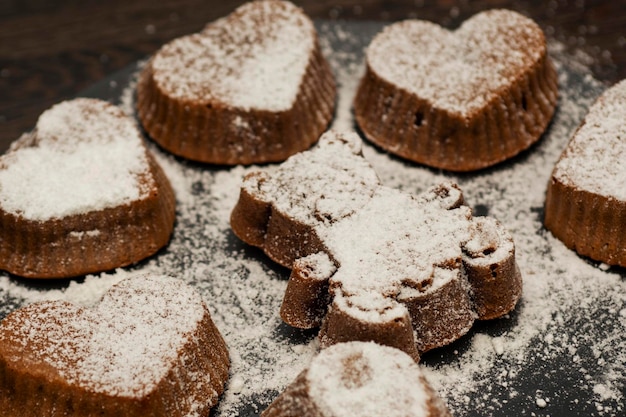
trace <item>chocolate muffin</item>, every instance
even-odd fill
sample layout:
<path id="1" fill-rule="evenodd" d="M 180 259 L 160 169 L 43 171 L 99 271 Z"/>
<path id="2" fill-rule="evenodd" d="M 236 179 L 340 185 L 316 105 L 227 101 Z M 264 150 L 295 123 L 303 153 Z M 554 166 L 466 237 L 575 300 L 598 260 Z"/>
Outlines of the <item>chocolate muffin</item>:
<path id="1" fill-rule="evenodd" d="M 420 417 L 451 417 L 450 413 L 445 405 L 428 383 L 419 367 L 410 357 L 400 350 L 368 342 L 349 342 L 335 345 L 322 351 L 311 363 L 270 405 L 260 416 L 265 417 L 307 416 L 312 417 L 347 417 L 351 416 L 370 417 L 378 416 L 399 417 L 409 416 Z"/>
<path id="2" fill-rule="evenodd" d="M 155 54 L 142 71 L 137 87 L 137 107 L 139 118 L 148 134 L 165 150 L 188 159 L 207 163 L 232 165 L 282 161 L 292 154 L 310 147 L 327 127 L 333 115 L 336 92 L 336 86 L 329 66 L 321 52 L 316 32 L 312 22 L 299 8 L 288 2 L 270 0 L 245 3 L 231 14 L 208 25 L 202 32 L 176 39 L 165 45 Z"/>
<path id="3" fill-rule="evenodd" d="M 200 295 L 188 285 L 174 278 L 148 275 L 130 277 L 113 286 L 95 307 L 83 307 L 63 301 L 47 301 L 32 304 L 10 313 L 0 324 L 0 411 L 14 417 L 61 416 L 187 417 L 205 415 L 217 402 L 228 377 L 229 361 L 227 348 Z"/>
<path id="4" fill-rule="evenodd" d="M 175 195 L 168 180 L 160 167 L 146 148 L 136 124 L 118 108 L 104 101 L 81 98 L 57 104 L 42 114 L 34 130 L 22 136 L 0 160 L 0 268 L 19 276 L 31 278 L 66 278 L 104 271 L 128 265 L 152 255 L 168 243 L 175 222 Z"/>
<path id="5" fill-rule="evenodd" d="M 515 12 L 506 10 L 491 10 L 477 14 L 452 32 L 427 21 L 409 20 L 389 25 L 373 39 L 366 52 L 366 69 L 354 101 L 354 113 L 359 127 L 368 139 L 385 150 L 409 160 L 433 167 L 454 171 L 471 171 L 491 166 L 512 157 L 538 141 L 551 120 L 557 101 L 557 74 L 548 56 L 544 34 L 533 21 Z"/>
<path id="6" fill-rule="evenodd" d="M 622 81 L 609 89 L 600 96 L 576 131 L 556 164 L 547 188 L 544 224 L 549 230 L 568 247 L 574 250 L 579 254 L 610 265 L 626 266 L 626 196 L 624 181 L 626 177 L 626 166 L 623 161 L 623 156 L 626 151 L 626 123 L 623 118 L 626 111 L 626 81 Z"/>

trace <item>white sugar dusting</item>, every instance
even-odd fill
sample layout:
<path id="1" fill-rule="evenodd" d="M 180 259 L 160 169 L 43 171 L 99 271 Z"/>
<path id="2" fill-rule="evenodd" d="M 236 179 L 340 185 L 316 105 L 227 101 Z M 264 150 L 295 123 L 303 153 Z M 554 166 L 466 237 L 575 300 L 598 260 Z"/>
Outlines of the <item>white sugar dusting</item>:
<path id="1" fill-rule="evenodd" d="M 176 39 L 162 47 L 151 62 L 156 83 L 173 98 L 208 103 L 214 101 L 246 110 L 255 109 L 277 112 L 289 109 L 294 102 L 314 47 L 315 34 L 312 22 L 300 9 L 288 2 L 271 0 L 246 3 L 230 15 L 211 23 L 200 33 Z"/>
<path id="2" fill-rule="evenodd" d="M 326 221 L 335 220 L 350 215 L 369 200 L 373 192 L 379 185 L 378 177 L 365 160 L 359 155 L 361 148 L 361 140 L 353 133 L 338 133 L 325 133 L 315 151 L 294 155 L 277 169 L 280 173 L 258 185 L 262 194 L 271 198 L 276 208 L 297 220 L 309 224 L 315 223 L 318 217 Z M 268 176 L 272 176 L 271 169 Z M 310 173 L 314 171 L 314 178 Z M 257 186 L 252 184 L 245 186 Z M 347 145 L 342 141 L 347 141 Z"/>
<path id="3" fill-rule="evenodd" d="M 494 93 L 513 82 L 519 75 L 519 71 L 525 71 L 537 64 L 546 51 L 545 40 L 540 28 L 533 22 L 518 13 L 506 10 L 492 10 L 478 14 L 468 20 L 454 33 L 433 23 L 417 20 L 408 20 L 390 25 L 375 37 L 367 52 L 368 65 L 376 74 L 400 88 L 410 92 L 436 106 L 464 115 L 472 112 L 493 101 Z"/>
<path id="4" fill-rule="evenodd" d="M 137 396 L 142 396 L 154 388 L 170 369 L 170 365 L 175 361 L 183 344 L 189 336 L 193 334 L 198 323 L 202 320 L 204 311 L 201 298 L 193 289 L 176 280 L 160 276 L 153 277 L 133 277 L 118 285 L 115 292 L 106 294 L 104 299 L 91 311 L 98 326 L 90 326 L 92 333 L 88 353 L 75 371 L 75 378 L 84 380 L 87 385 L 94 384 L 96 389 L 123 396 L 129 392 Z"/>
<path id="5" fill-rule="evenodd" d="M 350 305 L 351 316 L 367 322 L 387 321 L 407 313 L 405 306 L 400 306 L 397 300 L 418 288 L 421 293 L 435 292 L 452 279 L 465 280 L 461 272 L 451 273 L 441 265 L 452 265 L 463 256 L 463 246 L 475 235 L 486 235 L 486 231 L 474 225 L 469 207 L 448 208 L 433 190 L 416 197 L 382 185 L 371 167 L 360 155 L 362 141 L 356 133 L 331 130 L 322 135 L 315 148 L 290 158 L 276 169 L 261 172 L 246 179 L 244 186 L 248 193 L 272 205 L 275 210 L 311 228 L 320 239 L 329 254 L 339 265 L 339 269 L 329 280 L 335 304 Z M 440 186 L 449 194 L 454 194 L 454 185 L 447 183 Z M 347 299 L 338 301 L 339 293 Z"/>
<path id="6" fill-rule="evenodd" d="M 43 362 L 52 366 L 71 384 L 80 384 L 96 392 L 125 397 L 142 397 L 153 391 L 171 368 L 187 338 L 194 333 L 204 314 L 202 300 L 192 287 L 180 281 L 165 276 L 134 276 L 109 289 L 102 300 L 91 308 L 83 308 L 62 302 L 29 305 L 28 310 L 31 314 L 13 317 L 15 329 L 13 336 L 16 343 L 33 343 L 41 349 L 40 358 Z"/>
<path id="7" fill-rule="evenodd" d="M 589 113 L 585 118 L 584 124 L 577 130 L 567 147 L 565 153 L 556 166 L 554 176 L 566 184 L 606 197 L 626 201 L 626 188 L 624 184 L 626 177 L 626 164 L 623 159 L 626 151 L 626 81 L 622 81 L 606 91 L 591 108 Z"/>
<path id="8" fill-rule="evenodd" d="M 121 110 L 105 102 L 89 99 L 77 99 L 57 104 L 42 114 L 33 133 L 24 135 L 0 161 L 0 205 L 4 211 L 23 216 L 27 219 L 43 221 L 121 205 L 143 198 L 153 185 L 147 178 L 148 164 L 143 140 L 132 119 L 126 117 Z"/>
<path id="9" fill-rule="evenodd" d="M 446 279 L 437 275 L 433 267 L 461 257 L 463 244 L 469 239 L 470 222 L 468 217 L 469 213 L 465 207 L 453 210 L 448 210 L 441 208 L 438 201 L 418 202 L 411 196 L 386 187 L 381 187 L 374 195 L 368 204 L 348 219 L 338 224 L 326 232 L 320 233 L 332 253 L 336 255 L 341 266 L 338 273 L 332 278 L 333 282 L 341 282 L 343 288 L 346 293 L 364 297 L 364 304 L 353 302 L 365 310 L 370 298 L 387 293 L 393 288 L 398 288 L 403 280 L 410 277 L 419 280 L 423 277 L 416 277 L 416 271 L 423 271 L 426 279 L 433 277 L 433 285 L 438 288 L 441 284 L 437 278 Z M 429 239 L 422 238 L 429 235 Z"/>
<path id="10" fill-rule="evenodd" d="M 511 318 L 488 322 L 451 347 L 424 355 L 422 368 L 434 389 L 442 396 L 455 416 L 560 415 L 574 415 L 617 416 L 626 413 L 625 385 L 626 341 L 626 284 L 623 270 L 593 265 L 566 248 L 541 226 L 546 187 L 553 167 L 579 123 L 603 87 L 571 58 L 563 54 L 561 44 L 550 44 L 559 75 L 560 97 L 555 119 L 541 142 L 510 163 L 470 175 L 453 175 L 404 162 L 366 144 L 363 151 L 384 185 L 415 194 L 447 179 L 461 184 L 467 204 L 498 219 L 514 236 L 517 260 L 524 279 L 523 298 Z M 226 339 L 232 362 L 230 381 L 214 415 L 219 416 L 255 416 L 306 367 L 319 350 L 315 332 L 302 332 L 283 325 L 278 313 L 288 274 L 259 253 L 240 244 L 229 229 L 229 215 L 236 202 L 243 175 L 259 167 L 238 167 L 222 170 L 186 164 L 153 148 L 175 190 L 178 200 L 176 229 L 168 248 L 135 268 L 140 271 L 171 275 L 193 284 L 207 303 L 216 324 Z M 321 42 L 339 82 L 339 106 L 334 127 L 354 128 L 350 105 L 363 67 L 362 50 L 382 25 L 332 23 L 321 28 Z M 49 298 L 90 302 L 128 271 L 121 270 L 114 274 L 103 274 L 70 284 L 66 289 L 45 289 L 4 275 L 0 277 L 0 312 L 6 313 L 18 304 Z M 553 374 L 554 364 L 563 364 L 558 374 Z M 132 103 L 127 102 L 126 111 L 132 113 Z"/>
<path id="11" fill-rule="evenodd" d="M 324 350 L 314 359 L 306 373 L 306 379 L 310 386 L 312 399 L 324 415 L 338 417 L 349 417 L 353 416 L 368 417 L 389 416 L 387 417 L 427 416 L 427 402 L 429 397 L 420 378 L 422 374 L 419 366 L 407 355 L 399 350 L 371 343 L 351 342 L 332 346 Z"/>

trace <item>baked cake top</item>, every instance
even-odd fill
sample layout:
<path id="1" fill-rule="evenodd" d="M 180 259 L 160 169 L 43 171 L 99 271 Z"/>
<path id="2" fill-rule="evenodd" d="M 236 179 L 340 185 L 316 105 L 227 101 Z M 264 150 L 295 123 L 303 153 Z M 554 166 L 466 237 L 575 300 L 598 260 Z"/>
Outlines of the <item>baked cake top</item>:
<path id="1" fill-rule="evenodd" d="M 122 205 L 146 197 L 154 186 L 154 180 L 149 174 L 149 165 L 143 140 L 135 122 L 126 116 L 119 108 L 100 100 L 80 98 L 60 103 L 42 113 L 33 132 L 24 135 L 12 145 L 10 152 L 0 158 L 0 207 L 5 211 L 30 220 L 43 221 Z"/>
<path id="2" fill-rule="evenodd" d="M 626 176 L 626 164 L 623 157 L 626 152 L 626 79 L 613 86 L 602 94 L 590 109 L 583 122 L 574 134 L 554 169 L 553 176 L 565 184 L 604 196 L 626 201 L 626 188 L 623 183 Z"/>
<path id="3" fill-rule="evenodd" d="M 368 342 L 349 342 L 337 344 L 323 350 L 315 357 L 306 373 L 306 379 L 309 385 L 311 398 L 320 409 L 323 415 L 339 417 L 360 416 L 426 416 L 431 393 L 425 390 L 420 368 L 411 357 L 397 349 Z"/>
<path id="4" fill-rule="evenodd" d="M 322 135 L 323 140 L 309 152 L 296 153 L 274 169 L 280 173 L 272 176 L 272 181 L 262 181 L 255 192 L 271 199 L 277 209 L 288 214 L 291 218 L 309 224 L 317 222 L 328 223 L 350 215 L 370 199 L 374 191 L 380 184 L 378 177 L 367 161 L 360 155 L 362 144 L 357 135 L 337 133 Z M 267 172 L 272 173 L 272 167 Z"/>
<path id="5" fill-rule="evenodd" d="M 462 246 L 470 239 L 471 215 L 469 207 L 463 206 L 453 210 L 447 210 L 440 205 L 438 200 L 416 197 L 388 187 L 380 187 L 364 207 L 354 214 L 330 228 L 317 231 L 340 267 L 330 281 L 340 284 L 343 298 L 335 298 L 335 302 L 346 302 L 346 307 L 357 307 L 352 310 L 353 316 L 369 322 L 387 321 L 392 314 L 401 317 L 405 314 L 404 306 L 396 302 L 417 293 L 433 292 L 451 280 L 456 279 L 459 265 L 454 264 L 463 256 Z"/>
<path id="6" fill-rule="evenodd" d="M 210 24 L 200 33 L 176 39 L 162 47 L 151 61 L 155 82 L 170 97 L 182 100 L 192 100 L 204 103 L 215 101 L 234 107 L 272 111 L 281 111 L 289 109 L 295 100 L 315 45 L 315 30 L 311 21 L 299 8 L 288 2 L 271 0 L 249 2 L 238 8 L 233 13 Z"/>
<path id="7" fill-rule="evenodd" d="M 20 362 L 37 370 L 56 373 L 69 383 L 79 385 L 91 390 L 115 396 L 130 397 L 141 397 L 152 391 L 171 368 L 186 340 L 192 336 L 206 312 L 202 298 L 192 287 L 179 280 L 163 276 L 141 276 L 127 279 L 114 286 L 105 294 L 100 303 L 91 308 L 82 307 L 63 301 L 53 301 L 32 304 L 10 314 L 0 325 L 0 346 L 4 351 L 5 360 Z"/>
<path id="8" fill-rule="evenodd" d="M 433 106 L 464 115 L 471 113 L 493 101 L 498 94 L 503 94 L 500 90 L 510 84 L 539 62 L 547 54 L 545 38 L 540 28 L 531 20 L 515 12 L 506 10 L 490 10 L 476 15 L 464 22 L 457 30 L 452 32 L 430 22 L 417 20 L 408 20 L 388 26 L 374 38 L 367 50 L 367 64 L 377 75 L 399 87 L 429 102 Z"/>

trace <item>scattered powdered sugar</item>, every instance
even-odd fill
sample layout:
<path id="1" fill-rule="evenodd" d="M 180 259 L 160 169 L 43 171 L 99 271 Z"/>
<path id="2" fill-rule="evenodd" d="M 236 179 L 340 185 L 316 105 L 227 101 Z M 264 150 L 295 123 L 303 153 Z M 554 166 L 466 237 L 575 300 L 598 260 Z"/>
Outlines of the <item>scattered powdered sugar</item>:
<path id="1" fill-rule="evenodd" d="M 370 342 L 350 342 L 330 346 L 313 359 L 309 368 L 306 372 L 306 381 L 310 386 L 311 398 L 324 415 L 337 417 L 422 416 L 426 415 L 428 395 L 422 381 L 420 368 L 410 356 L 398 350 Z"/>
<path id="2" fill-rule="evenodd" d="M 553 167 L 580 121 L 603 87 L 569 57 L 563 54 L 558 43 L 550 46 L 559 73 L 560 97 L 554 120 L 539 143 L 510 162 L 473 174 L 451 174 L 408 163 L 366 144 L 363 151 L 385 185 L 415 194 L 445 180 L 457 181 L 476 214 L 488 214 L 498 219 L 512 234 L 516 245 L 516 257 L 524 279 L 522 300 L 510 317 L 477 325 L 466 337 L 449 347 L 425 354 L 422 368 L 434 389 L 442 396 L 455 416 L 509 416 L 513 415 L 562 416 L 617 416 L 626 412 L 626 338 L 626 284 L 623 270 L 594 264 L 574 254 L 542 227 L 545 190 Z M 317 331 L 302 331 L 283 325 L 278 313 L 288 274 L 255 249 L 242 245 L 229 229 L 229 215 L 237 200 L 243 176 L 259 167 L 235 167 L 228 170 L 188 163 L 162 153 L 157 147 L 151 147 L 175 188 L 178 202 L 177 223 L 169 246 L 156 256 L 135 266 L 136 270 L 174 276 L 192 284 L 200 292 L 229 347 L 232 364 L 230 381 L 214 415 L 219 416 L 257 416 L 269 402 L 309 364 L 318 351 Z M 340 88 L 335 127 L 354 128 L 350 106 L 363 66 L 363 49 L 383 25 L 378 23 L 322 23 L 321 42 L 335 72 Z M 114 273 L 92 276 L 59 289 L 59 284 L 29 281 L 0 276 L 0 314 L 5 314 L 21 305 L 47 298 L 91 302 L 109 286 L 130 273 L 126 269 Z"/>
<path id="3" fill-rule="evenodd" d="M 440 108 L 445 108 L 462 115 L 470 113 L 492 101 L 493 94 L 519 77 L 519 73 L 535 66 L 546 52 L 544 36 L 539 27 L 532 21 L 518 13 L 507 10 L 491 10 L 477 15 L 466 21 L 455 33 L 429 22 L 418 20 L 407 20 L 387 26 L 372 42 L 367 51 L 367 63 L 375 74 L 404 90 L 410 92 Z"/>
<path id="4" fill-rule="evenodd" d="M 100 235 L 100 230 L 96 229 L 93 230 L 85 231 L 76 232 L 78 231 L 72 231 L 68 234 L 71 236 L 78 239 L 82 239 L 84 236 L 93 237 Z"/>
<path id="5" fill-rule="evenodd" d="M 25 300 L 29 303 L 33 303 L 43 301 L 66 300 L 70 300 L 75 303 L 84 306 L 89 306 L 95 304 L 111 286 L 134 274 L 123 269 L 118 269 L 115 274 L 105 274 L 101 276 L 88 275 L 82 282 L 73 280 L 68 282 L 66 286 L 59 287 L 45 285 L 45 283 L 41 283 L 41 289 L 36 286 L 32 287 L 23 282 L 12 279 L 6 275 L 0 276 L 0 285 L 7 301 L 14 300 Z"/>
<path id="6" fill-rule="evenodd" d="M 622 81 L 606 91 L 591 108 L 582 125 L 568 145 L 564 154 L 556 166 L 554 176 L 562 182 L 603 196 L 626 201 L 626 188 L 623 183 L 626 178 L 626 163 L 624 163 L 624 154 L 626 150 L 626 81 Z"/>
<path id="7" fill-rule="evenodd" d="M 105 102 L 91 99 L 76 99 L 58 104 L 42 114 L 34 132 L 24 135 L 0 161 L 0 204 L 4 211 L 20 215 L 29 220 L 47 220 L 120 205 L 143 198 L 153 185 L 147 177 L 148 163 L 140 134 L 133 120 L 127 117 L 116 107 Z"/>
<path id="8" fill-rule="evenodd" d="M 208 103 L 214 100 L 234 107 L 272 111 L 282 111 L 290 108 L 295 99 L 314 48 L 315 36 L 313 24 L 299 8 L 288 2 L 271 0 L 246 3 L 228 16 L 211 23 L 200 33 L 176 39 L 165 45 L 154 57 L 151 63 L 156 83 L 173 98 Z"/>

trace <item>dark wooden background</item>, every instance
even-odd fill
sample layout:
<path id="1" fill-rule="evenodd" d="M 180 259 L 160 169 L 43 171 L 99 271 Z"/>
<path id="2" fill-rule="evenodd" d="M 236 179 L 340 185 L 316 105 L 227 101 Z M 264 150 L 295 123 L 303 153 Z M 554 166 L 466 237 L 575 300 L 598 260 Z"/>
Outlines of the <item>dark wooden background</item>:
<path id="1" fill-rule="evenodd" d="M 72 97 L 82 90 L 112 73 L 150 55 L 164 43 L 176 37 L 198 31 L 207 23 L 230 12 L 244 1 L 173 0 L 0 0 L 0 148 L 34 126 L 39 114 L 54 103 Z M 626 0 L 560 0 L 538 1 L 506 0 L 415 0 L 407 1 L 345 0 L 295 0 L 313 19 L 348 19 L 394 21 L 409 18 L 431 20 L 450 28 L 456 27 L 465 19 L 478 11 L 490 8 L 509 8 L 520 12 L 536 20 L 550 38 L 562 41 L 570 52 L 587 55 L 595 76 L 609 85 L 626 77 Z"/>

